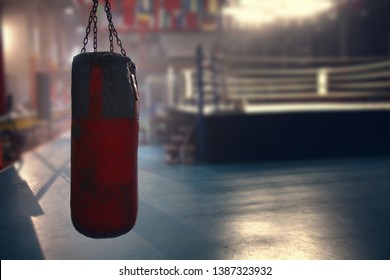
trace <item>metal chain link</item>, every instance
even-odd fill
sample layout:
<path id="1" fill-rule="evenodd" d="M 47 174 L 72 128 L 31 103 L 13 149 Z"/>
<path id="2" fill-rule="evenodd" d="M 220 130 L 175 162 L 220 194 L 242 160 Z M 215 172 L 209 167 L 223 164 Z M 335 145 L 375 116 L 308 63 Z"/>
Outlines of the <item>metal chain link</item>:
<path id="1" fill-rule="evenodd" d="M 121 54 L 124 56 L 126 56 L 126 52 L 123 47 L 122 45 L 122 41 L 119 39 L 118 34 L 114 26 L 112 21 L 111 6 L 109 2 L 109 0 L 106 0 L 105 8 L 104 8 L 107 15 L 107 19 L 109 23 L 108 29 L 109 31 L 110 49 L 111 53 L 112 52 L 114 51 L 113 42 L 113 35 L 115 36 L 117 43 L 121 50 Z"/>
<path id="2" fill-rule="evenodd" d="M 81 49 L 81 53 L 85 53 L 86 51 L 86 45 L 88 44 L 88 40 L 89 34 L 91 30 L 91 25 L 93 21 L 94 23 L 94 28 L 93 26 L 94 36 L 94 50 L 96 53 L 97 49 L 97 16 L 98 0 L 93 0 L 93 7 L 90 13 L 90 14 L 87 27 L 86 30 L 86 35 L 83 41 L 83 48 Z"/>
<path id="3" fill-rule="evenodd" d="M 109 23 L 108 27 L 109 33 L 110 51 L 112 52 L 114 51 L 113 42 L 113 37 L 112 33 L 113 33 L 111 25 Z M 113 15 L 109 14 L 108 13 L 107 18 L 109 22 L 112 21 L 112 16 Z M 106 8 L 105 9 L 106 11 Z"/>
<path id="4" fill-rule="evenodd" d="M 86 46 L 88 43 L 88 39 L 91 27 L 93 21 L 93 29 L 94 37 L 93 42 L 94 52 L 97 52 L 97 23 L 98 19 L 97 16 L 98 0 L 93 0 L 93 6 L 89 17 L 88 24 L 86 30 L 86 35 L 83 41 L 84 45 L 80 53 L 86 53 Z M 108 22 L 109 22 L 108 28 L 109 32 L 110 50 L 112 52 L 114 52 L 113 40 L 115 35 L 117 43 L 121 50 L 121 54 L 126 57 L 126 52 L 122 46 L 122 42 L 119 38 L 118 34 L 114 26 L 112 19 L 111 9 L 111 5 L 108 0 L 106 0 L 104 9 L 106 13 Z"/>
<path id="5" fill-rule="evenodd" d="M 97 23 L 98 19 L 96 13 L 95 14 L 93 19 L 94 25 L 93 29 L 94 35 L 94 40 L 93 45 L 95 54 L 97 51 Z"/>

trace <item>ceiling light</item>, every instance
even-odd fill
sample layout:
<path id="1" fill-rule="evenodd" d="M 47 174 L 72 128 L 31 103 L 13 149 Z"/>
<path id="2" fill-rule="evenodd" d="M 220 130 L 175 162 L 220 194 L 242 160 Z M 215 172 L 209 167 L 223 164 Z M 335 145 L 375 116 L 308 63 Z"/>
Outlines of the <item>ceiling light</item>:
<path id="1" fill-rule="evenodd" d="M 230 18 L 237 26 L 261 26 L 280 21 L 287 21 L 312 17 L 326 11 L 331 9 L 334 5 L 333 0 L 244 0 L 229 1 L 228 4 L 223 10 L 223 16 Z"/>

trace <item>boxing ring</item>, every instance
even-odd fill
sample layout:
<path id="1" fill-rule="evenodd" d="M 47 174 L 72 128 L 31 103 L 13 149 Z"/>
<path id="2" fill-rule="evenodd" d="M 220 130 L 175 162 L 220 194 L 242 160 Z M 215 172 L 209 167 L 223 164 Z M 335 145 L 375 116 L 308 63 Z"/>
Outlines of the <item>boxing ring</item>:
<path id="1" fill-rule="evenodd" d="M 65 134 L 51 142 L 25 153 L 22 160 L 0 172 L 0 210 L 4 227 L 0 232 L 0 252 L 2 260 L 15 259 L 86 260 L 90 259 L 147 260 L 270 260 L 303 259 L 336 260 L 388 260 L 390 256 L 390 221 L 389 156 L 358 157 L 363 154 L 382 155 L 389 152 L 387 88 L 376 89 L 371 97 L 366 90 L 347 99 L 343 96 L 331 101 L 332 91 L 324 95 L 309 91 L 295 94 L 311 94 L 311 98 L 289 100 L 285 99 L 260 101 L 254 98 L 235 101 L 229 100 L 225 90 L 220 87 L 218 98 L 206 90 L 210 83 L 192 74 L 192 96 L 185 96 L 186 91 L 177 90 L 172 109 L 176 122 L 190 123 L 196 131 L 193 140 L 197 146 L 197 160 L 205 162 L 313 156 L 356 155 L 356 158 L 340 158 L 201 165 L 166 165 L 163 160 L 163 152 L 160 147 L 140 146 L 138 161 L 139 183 L 139 218 L 132 232 L 117 238 L 97 240 L 80 235 L 71 225 L 69 204 L 70 188 L 70 134 Z M 375 77 L 373 83 L 384 83 L 388 80 Z M 369 70 L 366 74 L 372 76 L 381 73 Z M 199 90 L 204 89 L 203 95 L 197 95 Z M 202 64 L 203 72 L 208 68 Z"/>
<path id="2" fill-rule="evenodd" d="M 390 139 L 386 126 L 390 120 L 390 59 L 386 57 L 365 57 L 343 58 L 317 57 L 276 57 L 236 56 L 219 53 L 213 53 L 206 58 L 202 49 L 198 47 L 196 67 L 183 69 L 174 73 L 168 72 L 168 80 L 172 82 L 169 101 L 176 119 L 190 120 L 194 127 L 194 141 L 196 149 L 196 160 L 202 162 L 280 158 L 301 158 L 323 156 L 332 156 L 377 155 L 390 153 L 390 149 L 387 144 Z"/>

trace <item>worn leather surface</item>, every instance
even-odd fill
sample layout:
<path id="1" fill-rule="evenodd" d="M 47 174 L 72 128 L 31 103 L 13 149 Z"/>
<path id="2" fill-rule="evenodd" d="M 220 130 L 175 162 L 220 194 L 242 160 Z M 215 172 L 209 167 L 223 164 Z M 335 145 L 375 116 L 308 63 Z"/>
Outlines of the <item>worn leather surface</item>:
<path id="1" fill-rule="evenodd" d="M 106 52 L 99 52 L 95 53 L 85 53 L 75 56 L 72 65 L 72 118 L 83 118 L 88 117 L 89 100 L 89 94 L 90 90 L 89 86 L 92 69 L 95 65 L 101 67 L 103 74 L 103 116 L 107 118 L 137 118 L 136 109 L 138 99 L 133 87 L 130 75 L 134 65 L 129 58 L 116 53 Z"/>

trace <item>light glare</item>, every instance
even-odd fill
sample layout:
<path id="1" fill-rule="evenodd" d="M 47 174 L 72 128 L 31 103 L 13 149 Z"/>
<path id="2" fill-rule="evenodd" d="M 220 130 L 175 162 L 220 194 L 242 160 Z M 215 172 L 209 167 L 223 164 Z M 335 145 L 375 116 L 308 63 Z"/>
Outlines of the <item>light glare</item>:
<path id="1" fill-rule="evenodd" d="M 70 16 L 74 15 L 75 12 L 74 11 L 73 7 L 68 6 L 68 7 L 65 8 L 63 12 L 66 16 Z"/>
<path id="2" fill-rule="evenodd" d="M 2 26 L 2 30 L 4 41 L 3 43 L 5 56 L 8 56 L 13 48 L 13 41 L 12 30 L 10 25 L 6 23 L 5 22 Z"/>
<path id="3" fill-rule="evenodd" d="M 275 22 L 279 20 L 285 21 L 308 18 L 331 9 L 334 5 L 331 0 L 271 0 L 273 1 L 265 0 L 247 0 L 243 1 L 234 1 L 224 8 L 223 13 L 225 17 L 230 17 L 236 25 L 245 27 L 248 26 L 261 26 Z"/>

